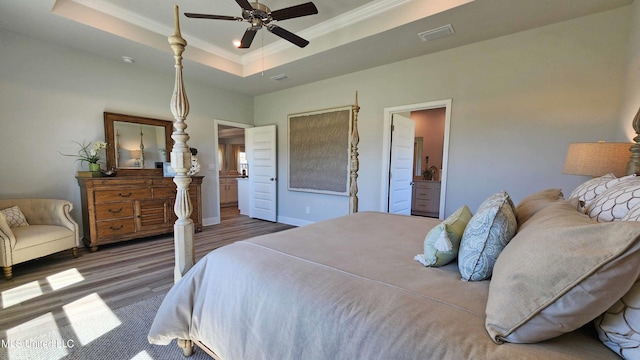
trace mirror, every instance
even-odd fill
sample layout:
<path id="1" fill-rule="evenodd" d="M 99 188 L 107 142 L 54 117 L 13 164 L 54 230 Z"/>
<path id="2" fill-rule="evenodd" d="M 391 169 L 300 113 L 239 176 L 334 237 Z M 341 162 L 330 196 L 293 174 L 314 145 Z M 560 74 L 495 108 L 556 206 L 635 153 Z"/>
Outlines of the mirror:
<path id="1" fill-rule="evenodd" d="M 169 121 L 105 112 L 104 114 L 105 140 L 108 144 L 106 151 L 106 169 L 116 168 L 118 175 L 152 175 L 163 176 L 163 171 L 161 163 L 169 161 L 173 143 L 171 136 L 173 129 L 173 122 Z"/>

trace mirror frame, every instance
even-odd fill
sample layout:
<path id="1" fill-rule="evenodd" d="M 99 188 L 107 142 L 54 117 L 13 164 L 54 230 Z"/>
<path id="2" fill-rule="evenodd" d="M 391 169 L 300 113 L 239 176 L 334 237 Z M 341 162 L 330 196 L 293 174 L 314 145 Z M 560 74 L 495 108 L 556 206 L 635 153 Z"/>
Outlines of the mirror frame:
<path id="1" fill-rule="evenodd" d="M 165 161 L 170 161 L 170 155 L 173 146 L 173 142 L 171 137 L 173 130 L 173 121 L 155 119 L 137 116 L 120 114 L 107 112 L 104 112 L 105 142 L 109 143 L 106 149 L 106 165 L 107 169 L 111 169 L 115 167 L 116 162 L 115 157 L 116 150 L 114 146 L 115 142 L 114 125 L 115 121 L 164 127 L 165 133 Z M 163 176 L 163 169 L 130 169 L 116 168 L 118 176 Z"/>

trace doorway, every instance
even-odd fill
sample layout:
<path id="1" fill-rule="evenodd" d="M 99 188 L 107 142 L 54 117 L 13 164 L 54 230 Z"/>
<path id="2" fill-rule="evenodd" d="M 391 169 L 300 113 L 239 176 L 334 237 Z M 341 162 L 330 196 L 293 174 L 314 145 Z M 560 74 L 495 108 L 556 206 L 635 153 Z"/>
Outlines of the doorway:
<path id="1" fill-rule="evenodd" d="M 445 197 L 446 191 L 449 135 L 451 107 L 451 99 L 386 108 L 384 110 L 383 149 L 383 162 L 382 166 L 381 211 L 386 212 L 392 212 L 389 206 L 393 173 L 396 169 L 392 169 L 392 127 L 394 115 L 410 114 L 411 119 L 420 123 L 416 125 L 416 131 L 414 144 L 413 175 L 417 181 L 409 181 L 414 190 L 418 184 L 420 188 L 425 187 L 431 192 L 431 202 L 435 198 L 434 208 L 429 211 L 420 211 L 416 214 L 437 217 L 443 220 L 445 213 Z M 428 116 L 435 112 L 445 113 L 443 123 L 436 132 L 437 134 L 429 134 L 427 128 Z M 406 191 L 404 201 L 412 203 L 414 191 L 409 195 Z M 425 170 L 429 172 L 426 174 L 430 181 L 422 181 Z M 396 198 L 395 203 L 401 201 Z M 432 141 L 438 138 L 439 141 Z M 421 147 L 417 143 L 422 143 Z"/>
<path id="2" fill-rule="evenodd" d="M 239 194 L 246 194 L 247 190 L 241 191 L 245 185 L 243 182 L 248 175 L 247 163 L 245 149 L 245 129 L 253 126 L 244 124 L 218 120 L 214 120 L 214 147 L 216 155 L 215 159 L 216 169 L 214 177 L 217 181 L 217 207 L 219 216 L 216 223 L 220 223 L 223 217 L 226 218 L 246 214 L 246 210 L 245 199 Z"/>

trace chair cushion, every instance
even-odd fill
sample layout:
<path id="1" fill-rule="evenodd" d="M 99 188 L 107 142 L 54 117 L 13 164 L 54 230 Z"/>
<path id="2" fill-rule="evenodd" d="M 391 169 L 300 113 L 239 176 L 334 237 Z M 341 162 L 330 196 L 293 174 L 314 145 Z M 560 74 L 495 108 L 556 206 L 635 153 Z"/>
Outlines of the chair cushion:
<path id="1" fill-rule="evenodd" d="M 596 319 L 594 323 L 600 339 L 606 346 L 625 359 L 640 359 L 640 281 L 635 283 L 631 290 L 607 311 Z"/>
<path id="2" fill-rule="evenodd" d="M 16 240 L 16 244 L 13 250 L 15 251 L 25 249 L 31 247 L 38 246 L 44 243 L 51 242 L 55 242 L 70 237 L 74 238 L 75 234 L 70 230 L 62 226 L 50 225 L 30 225 L 32 226 L 15 228 L 13 230 Z"/>

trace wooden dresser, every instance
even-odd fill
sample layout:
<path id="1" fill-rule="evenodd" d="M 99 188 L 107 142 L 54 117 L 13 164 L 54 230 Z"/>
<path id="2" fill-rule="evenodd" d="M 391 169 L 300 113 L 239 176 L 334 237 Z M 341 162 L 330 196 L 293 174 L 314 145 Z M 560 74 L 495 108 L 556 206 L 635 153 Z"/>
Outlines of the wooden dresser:
<path id="1" fill-rule="evenodd" d="M 412 207 L 411 213 L 417 215 L 433 217 L 438 217 L 439 213 L 441 184 L 440 181 L 426 180 L 414 180 L 413 190 Z"/>
<path id="2" fill-rule="evenodd" d="M 171 177 L 143 176 L 124 176 L 120 177 L 77 177 L 81 192 L 82 211 L 84 236 L 83 241 L 93 252 L 101 245 L 172 232 L 174 223 L 176 219 L 173 209 L 176 193 L 176 185 Z M 191 216 L 197 233 L 202 230 L 202 213 L 201 192 L 202 176 L 194 176 L 190 185 L 189 192 L 193 210 Z"/>

